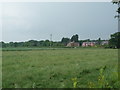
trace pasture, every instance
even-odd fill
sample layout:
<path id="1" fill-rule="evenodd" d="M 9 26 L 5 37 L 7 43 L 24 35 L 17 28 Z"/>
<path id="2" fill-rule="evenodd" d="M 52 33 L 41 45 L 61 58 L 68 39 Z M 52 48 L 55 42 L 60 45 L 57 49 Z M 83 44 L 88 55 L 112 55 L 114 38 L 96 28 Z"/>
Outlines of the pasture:
<path id="1" fill-rule="evenodd" d="M 72 88 L 75 86 L 73 85 L 76 81 L 76 87 L 79 88 L 89 88 L 89 84 L 90 82 L 95 83 L 99 82 L 98 81 L 99 72 L 101 68 L 104 68 L 104 75 L 107 79 L 108 83 L 114 87 L 119 87 L 118 82 L 116 85 L 115 82 L 117 76 L 110 76 L 111 72 L 117 71 L 118 57 L 118 50 L 116 49 L 111 49 L 83 48 L 73 48 L 69 49 L 42 49 L 36 50 L 38 49 L 24 50 L 12 50 L 4 51 L 3 49 L 2 56 L 2 84 L 3 88 Z"/>

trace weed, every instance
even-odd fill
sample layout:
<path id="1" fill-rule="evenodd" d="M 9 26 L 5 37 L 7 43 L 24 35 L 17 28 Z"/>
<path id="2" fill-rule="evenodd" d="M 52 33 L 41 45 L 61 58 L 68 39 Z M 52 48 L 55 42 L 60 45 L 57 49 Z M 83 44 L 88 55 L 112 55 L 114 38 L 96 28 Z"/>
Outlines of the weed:
<path id="1" fill-rule="evenodd" d="M 104 72 L 106 68 L 106 66 L 100 69 L 97 83 L 91 82 L 88 83 L 89 88 L 114 88 L 114 85 L 117 85 L 118 86 L 118 83 L 120 85 L 120 82 L 118 81 L 118 79 L 116 79 L 118 76 L 117 76 L 118 74 L 117 74 L 117 71 L 116 72 L 112 72 L 112 70 L 111 70 L 111 73 L 109 73 L 109 76 L 110 78 L 107 78 L 107 76 L 104 75 L 105 74 Z M 112 84 L 110 84 L 111 82 Z M 110 79 L 110 80 L 109 80 Z M 112 79 L 113 79 L 113 80 Z M 112 80 L 112 81 L 111 81 Z M 114 81 L 114 82 L 113 81 Z M 117 83 L 117 84 L 116 84 Z"/>
<path id="2" fill-rule="evenodd" d="M 35 86 L 35 81 L 32 86 L 32 88 L 35 88 L 36 84 Z"/>
<path id="3" fill-rule="evenodd" d="M 94 88 L 95 86 L 96 85 L 92 82 L 89 82 L 88 84 L 89 88 Z"/>
<path id="4" fill-rule="evenodd" d="M 77 88 L 77 82 L 78 84 L 77 79 L 78 78 L 72 78 L 73 83 L 73 87 L 76 88 Z"/>

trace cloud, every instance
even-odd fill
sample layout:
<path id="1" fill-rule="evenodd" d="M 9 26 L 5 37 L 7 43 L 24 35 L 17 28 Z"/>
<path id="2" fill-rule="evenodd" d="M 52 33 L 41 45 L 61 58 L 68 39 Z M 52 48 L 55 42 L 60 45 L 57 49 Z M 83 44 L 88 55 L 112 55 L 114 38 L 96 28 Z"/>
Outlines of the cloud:
<path id="1" fill-rule="evenodd" d="M 117 7 L 117 5 L 112 5 L 112 3 L 4 3 L 3 5 L 4 9 L 3 16 L 3 33 L 4 37 L 3 40 L 6 41 L 24 41 L 30 39 L 34 39 L 38 40 L 45 39 L 49 39 L 49 36 L 52 32 L 53 36 L 53 40 L 59 40 L 63 37 L 70 37 L 74 34 L 76 34 L 76 33 L 80 35 L 80 39 L 90 38 L 91 39 L 95 39 L 99 37 L 107 39 L 110 34 L 111 33 L 115 32 L 117 25 L 117 20 L 114 19 L 115 11 L 115 10 Z"/>

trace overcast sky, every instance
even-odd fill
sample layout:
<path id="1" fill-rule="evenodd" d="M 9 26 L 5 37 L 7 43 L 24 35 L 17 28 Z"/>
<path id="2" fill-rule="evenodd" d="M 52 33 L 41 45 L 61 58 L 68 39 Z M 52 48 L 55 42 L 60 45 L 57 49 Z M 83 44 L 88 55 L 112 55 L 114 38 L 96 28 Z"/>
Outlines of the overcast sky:
<path id="1" fill-rule="evenodd" d="M 0 2 L 111 2 L 113 0 L 0 0 Z M 117 1 L 119 0 L 115 0 L 113 1 Z"/>
<path id="2" fill-rule="evenodd" d="M 77 3 L 69 2 L 45 2 L 35 2 L 37 3 L 29 2 L 14 3 L 10 2 L 12 3 L 6 3 L 2 4 L 2 41 L 8 42 L 13 41 L 25 41 L 33 39 L 36 40 L 43 40 L 50 39 L 50 34 L 54 35 L 53 36 L 53 41 L 57 41 L 61 40 L 62 37 L 70 37 L 75 34 L 79 34 L 79 39 L 98 39 L 99 37 L 103 39 L 109 39 L 111 34 L 118 31 L 117 20 L 113 18 L 117 13 L 115 12 L 117 8 L 117 5 L 113 5 L 112 3 L 108 2 L 82 2 Z"/>

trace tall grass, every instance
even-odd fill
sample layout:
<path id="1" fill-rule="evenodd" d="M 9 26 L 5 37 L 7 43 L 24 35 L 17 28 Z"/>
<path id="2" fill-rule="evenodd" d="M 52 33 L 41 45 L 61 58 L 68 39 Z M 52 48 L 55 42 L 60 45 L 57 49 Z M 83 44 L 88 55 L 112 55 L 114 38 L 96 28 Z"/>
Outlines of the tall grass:
<path id="1" fill-rule="evenodd" d="M 71 88 L 75 87 L 80 88 L 87 88 L 89 87 L 88 82 L 90 82 L 97 83 L 98 81 L 99 72 L 100 68 L 106 66 L 107 68 L 106 74 L 109 73 L 109 69 L 114 67 L 118 62 L 118 53 L 116 49 L 91 49 L 87 48 L 89 49 L 52 49 L 48 50 L 44 49 L 45 50 L 39 50 L 19 51 L 3 51 L 2 57 L 3 59 L 2 69 L 3 73 L 3 88 L 13 88 L 17 87 L 26 88 Z M 73 80 L 72 79 L 72 78 L 77 78 Z"/>

